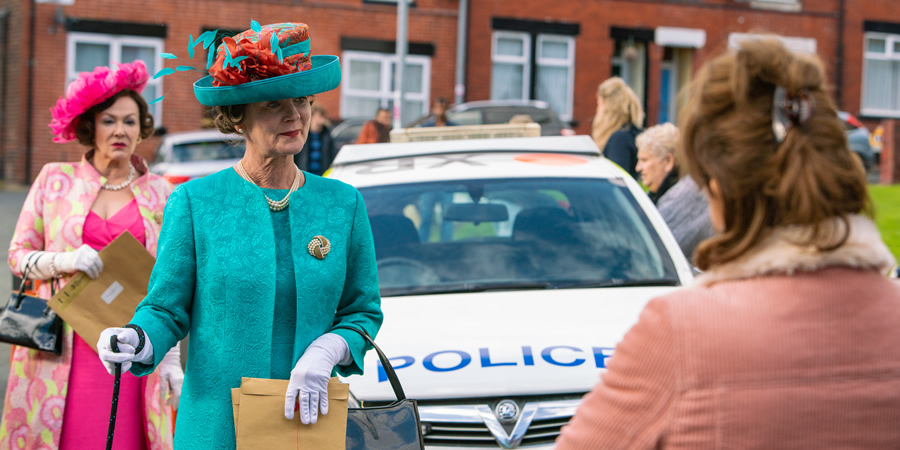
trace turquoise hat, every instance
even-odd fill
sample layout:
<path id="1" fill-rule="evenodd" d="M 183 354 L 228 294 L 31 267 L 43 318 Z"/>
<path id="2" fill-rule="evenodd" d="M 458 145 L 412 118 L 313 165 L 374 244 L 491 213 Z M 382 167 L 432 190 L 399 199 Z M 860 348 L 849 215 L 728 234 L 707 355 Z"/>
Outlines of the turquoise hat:
<path id="1" fill-rule="evenodd" d="M 215 51 L 209 51 L 207 66 L 208 75 L 194 82 L 194 93 L 200 103 L 207 106 L 225 106 L 308 96 L 335 89 L 339 86 L 342 73 L 338 57 L 330 55 L 311 55 L 309 27 L 302 23 L 283 23 L 261 26 L 255 21 L 251 21 L 251 28 L 232 37 L 225 37 Z M 217 30 L 203 33 L 195 40 L 191 35 L 188 49 L 191 60 L 194 55 L 194 47 L 201 44 L 209 50 L 215 40 Z M 166 68 L 157 73 L 154 78 L 172 74 L 178 71 L 195 70 L 193 66 L 179 66 L 175 68 Z M 163 58 L 178 59 L 175 55 L 164 53 Z M 150 103 L 162 100 L 162 96 Z"/>
<path id="2" fill-rule="evenodd" d="M 214 79 L 211 75 L 203 78 L 194 83 L 194 92 L 197 99 L 201 104 L 208 106 L 223 106 L 302 97 L 328 91 L 337 88 L 340 83 L 342 74 L 338 57 L 330 55 L 311 56 L 311 68 L 304 71 L 234 85 L 218 86 L 213 85 Z"/>

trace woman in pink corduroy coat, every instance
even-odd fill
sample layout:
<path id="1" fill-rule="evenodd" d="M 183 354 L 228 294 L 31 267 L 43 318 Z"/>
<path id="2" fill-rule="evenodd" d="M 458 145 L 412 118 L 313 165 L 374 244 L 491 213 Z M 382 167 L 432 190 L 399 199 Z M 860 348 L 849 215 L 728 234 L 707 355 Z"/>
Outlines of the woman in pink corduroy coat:
<path id="1" fill-rule="evenodd" d="M 850 151 L 834 105 L 827 92 L 821 64 L 814 59 L 790 53 L 775 39 L 746 40 L 737 50 L 715 58 L 698 72 L 682 117 L 682 162 L 692 178 L 708 193 L 712 221 L 718 234 L 699 245 L 694 262 L 703 272 L 692 286 L 651 301 L 617 348 L 600 383 L 587 396 L 557 441 L 557 449 L 684 448 L 830 448 L 900 448 L 900 285 L 885 275 L 896 265 L 870 217 L 872 208 L 863 171 Z"/>

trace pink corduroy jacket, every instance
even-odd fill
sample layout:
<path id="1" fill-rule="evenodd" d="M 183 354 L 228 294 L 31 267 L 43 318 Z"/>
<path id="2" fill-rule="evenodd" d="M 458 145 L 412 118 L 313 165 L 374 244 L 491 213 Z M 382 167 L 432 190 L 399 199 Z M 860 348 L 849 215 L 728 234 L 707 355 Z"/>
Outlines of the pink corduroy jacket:
<path id="1" fill-rule="evenodd" d="M 698 277 L 694 285 L 651 301 L 608 361 L 608 369 L 557 439 L 557 449 L 708 449 L 819 449 L 848 448 L 871 449 L 900 448 L 900 283 L 884 276 L 896 263 L 870 220 L 852 216 L 850 239 L 839 249 L 826 253 L 792 244 L 803 230 L 797 227 L 777 231 L 751 253 Z"/>

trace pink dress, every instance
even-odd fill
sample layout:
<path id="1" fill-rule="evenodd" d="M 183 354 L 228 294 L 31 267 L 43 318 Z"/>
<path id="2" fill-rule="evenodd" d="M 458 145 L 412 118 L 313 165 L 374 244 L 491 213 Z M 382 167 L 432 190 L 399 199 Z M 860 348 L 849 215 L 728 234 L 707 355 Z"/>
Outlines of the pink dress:
<path id="1" fill-rule="evenodd" d="M 76 332 L 63 421 L 60 449 L 105 449 L 114 379 L 106 370 L 100 361 L 94 348 L 96 343 L 86 343 Z M 147 444 L 143 424 L 143 396 L 146 380 L 127 373 L 122 373 L 113 448 L 124 450 L 147 449 Z M 145 231 L 137 203 L 133 200 L 105 221 L 91 210 L 86 218 L 83 227 L 83 242 L 99 251 L 127 229 L 141 244 L 145 243 Z"/>

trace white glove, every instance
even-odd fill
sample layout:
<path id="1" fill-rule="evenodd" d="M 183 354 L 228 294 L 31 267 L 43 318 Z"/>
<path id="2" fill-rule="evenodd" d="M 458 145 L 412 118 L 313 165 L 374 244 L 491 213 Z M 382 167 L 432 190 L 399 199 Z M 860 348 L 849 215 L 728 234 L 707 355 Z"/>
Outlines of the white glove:
<path id="1" fill-rule="evenodd" d="M 29 253 L 20 261 L 18 269 L 24 273 L 25 265 L 31 262 L 32 267 L 27 278 L 31 279 L 46 280 L 54 277 L 81 271 L 86 273 L 91 279 L 95 279 L 103 269 L 103 264 L 97 251 L 86 244 L 71 252 L 50 252 L 38 251 Z"/>
<path id="2" fill-rule="evenodd" d="M 181 358 L 180 345 L 177 344 L 169 350 L 163 358 L 159 366 L 159 373 L 161 378 L 168 386 L 168 390 L 171 395 L 167 401 L 168 405 L 178 410 L 184 375 L 181 363 Z"/>
<path id="3" fill-rule="evenodd" d="M 137 355 L 134 354 L 134 349 L 138 346 L 139 340 L 137 332 L 131 328 L 106 328 L 101 334 L 97 344 L 98 355 L 109 373 L 113 375 L 115 363 L 121 363 L 123 373 L 129 370 L 133 362 L 147 364 L 153 361 L 153 347 L 149 337 L 145 334 L 144 346 L 141 352 Z M 110 341 L 112 334 L 117 336 L 119 353 L 116 353 L 111 350 Z"/>
<path id="4" fill-rule="evenodd" d="M 299 398 L 299 410 L 301 423 L 305 424 L 316 423 L 320 407 L 323 415 L 328 413 L 328 400 L 327 387 L 334 366 L 338 364 L 348 364 L 351 357 L 347 343 L 341 336 L 331 333 L 326 333 L 311 343 L 292 370 L 286 394 L 285 407 L 285 417 L 289 420 L 294 419 L 294 410 Z"/>

